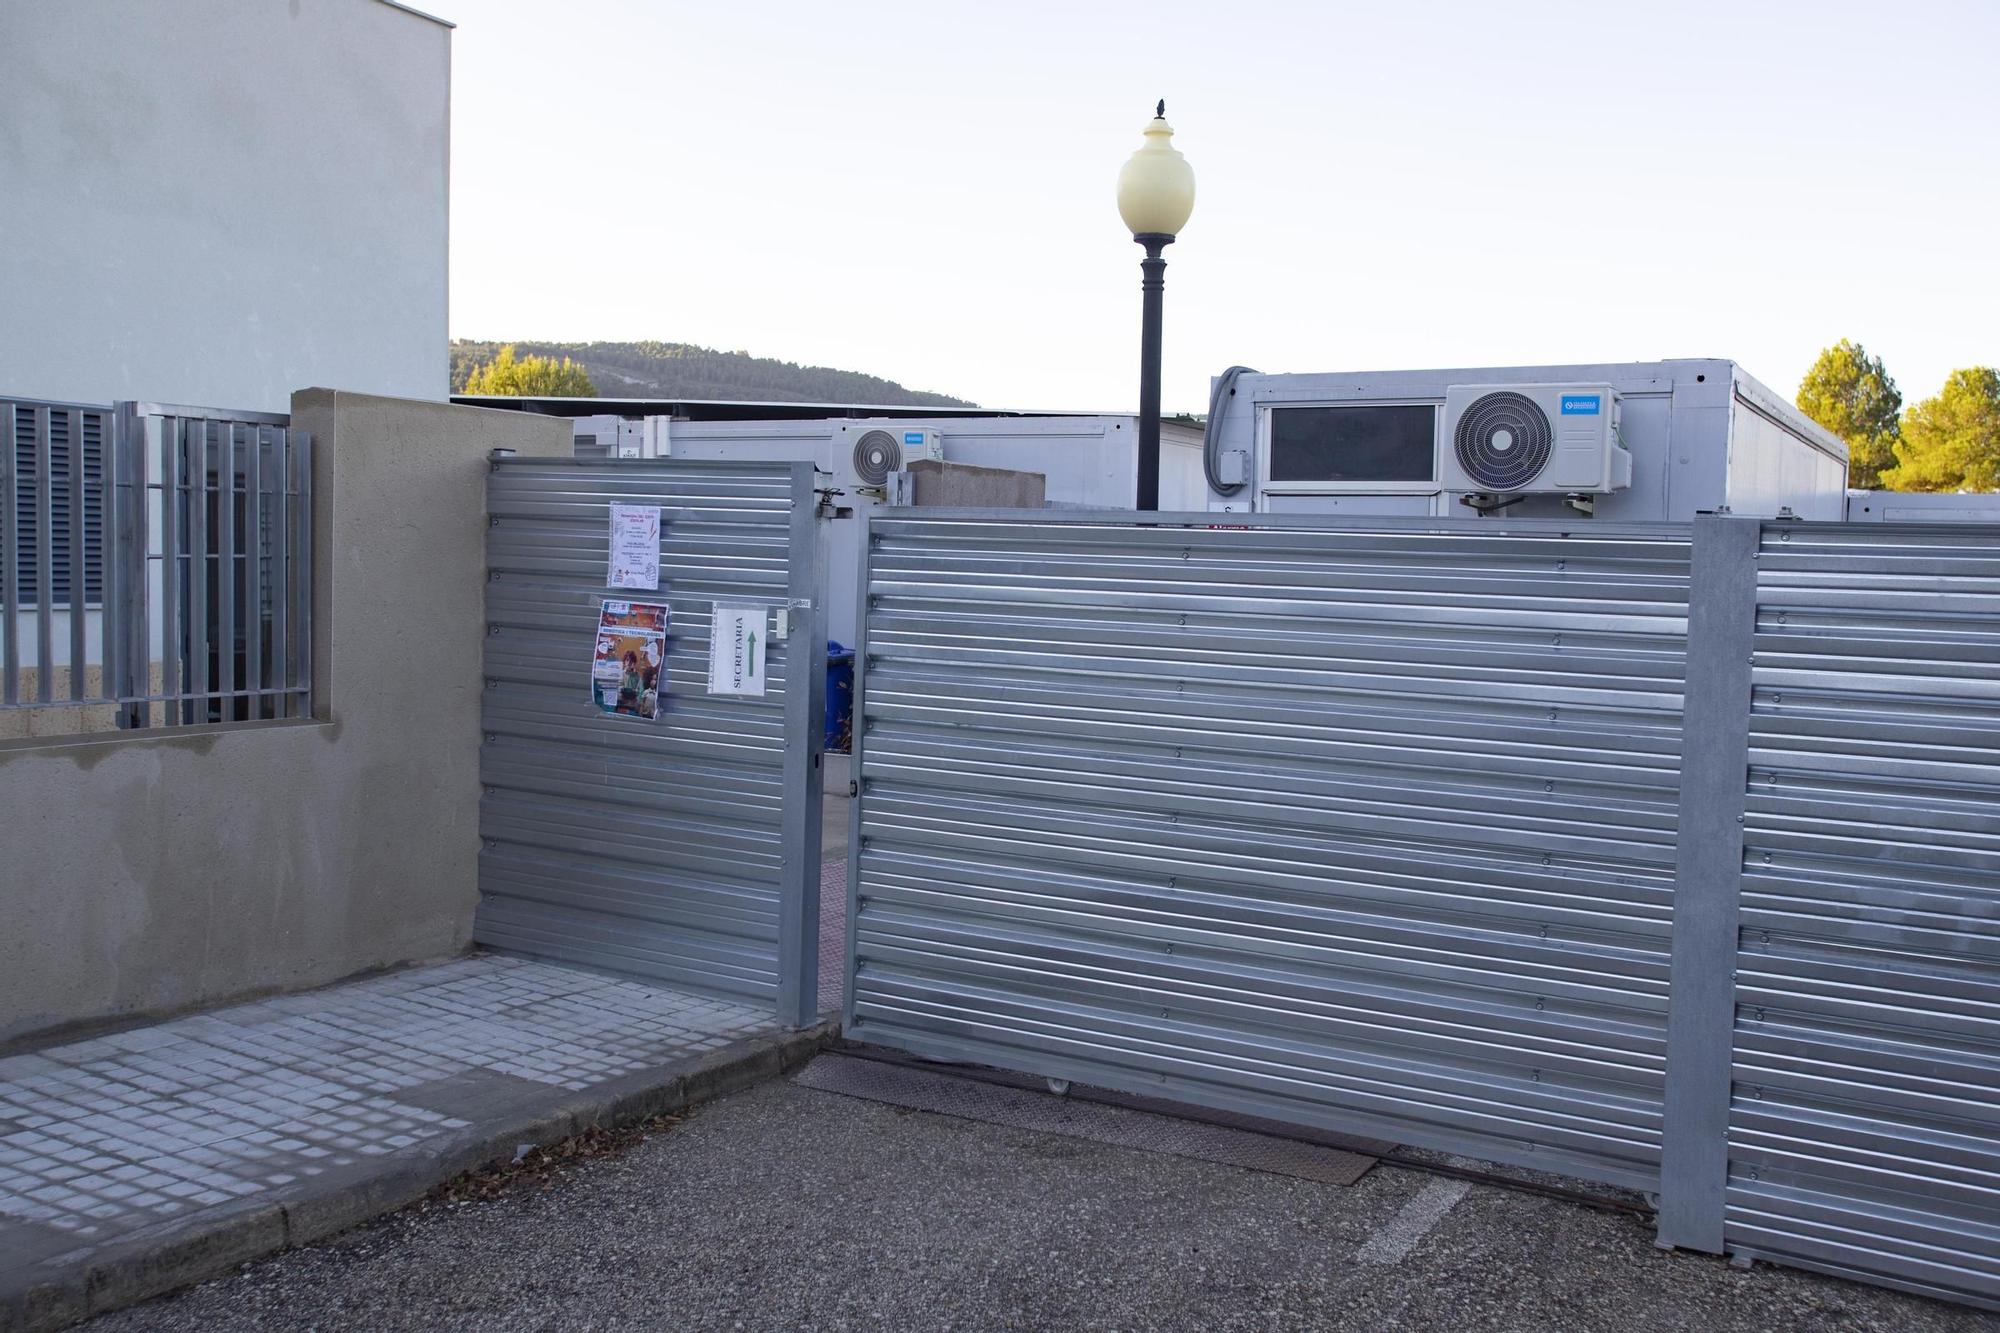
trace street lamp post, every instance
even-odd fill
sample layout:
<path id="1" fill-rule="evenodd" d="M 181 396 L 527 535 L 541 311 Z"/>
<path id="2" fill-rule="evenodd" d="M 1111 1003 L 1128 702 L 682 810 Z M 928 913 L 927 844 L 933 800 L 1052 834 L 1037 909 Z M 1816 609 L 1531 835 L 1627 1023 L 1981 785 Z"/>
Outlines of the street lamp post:
<path id="1" fill-rule="evenodd" d="M 1193 172 L 1183 156 L 1172 147 L 1172 129 L 1165 120 L 1163 99 L 1143 132 L 1142 145 L 1123 166 L 1118 179 L 1117 200 L 1121 217 L 1145 252 L 1142 262 L 1142 312 L 1141 381 L 1136 508 L 1144 512 L 1159 509 L 1160 410 L 1165 246 L 1172 243 L 1192 212 L 1195 189 Z"/>

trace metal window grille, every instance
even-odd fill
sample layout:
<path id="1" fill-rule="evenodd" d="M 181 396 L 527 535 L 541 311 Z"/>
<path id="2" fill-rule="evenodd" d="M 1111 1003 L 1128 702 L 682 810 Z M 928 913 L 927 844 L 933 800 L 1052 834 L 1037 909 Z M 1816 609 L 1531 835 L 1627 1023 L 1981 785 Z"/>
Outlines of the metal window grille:
<path id="1" fill-rule="evenodd" d="M 128 402 L 110 405 L 0 398 L 0 419 L 11 431 L 11 447 L 0 450 L 0 708 L 116 705 L 118 726 L 138 727 L 298 717 L 309 713 L 311 682 L 311 444 L 280 415 Z"/>

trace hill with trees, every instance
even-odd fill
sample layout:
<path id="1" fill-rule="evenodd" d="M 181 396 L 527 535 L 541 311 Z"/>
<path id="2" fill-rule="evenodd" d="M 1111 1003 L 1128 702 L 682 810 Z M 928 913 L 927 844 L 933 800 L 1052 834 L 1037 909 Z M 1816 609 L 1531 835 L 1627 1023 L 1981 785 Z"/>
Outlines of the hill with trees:
<path id="1" fill-rule="evenodd" d="M 688 344 L 647 341 L 568 343 L 515 340 L 508 342 L 453 340 L 450 349 L 452 392 L 465 392 L 475 373 L 497 361 L 509 346 L 522 361 L 573 362 L 600 396 L 619 398 L 680 398 L 721 400 L 852 403 L 876 405 L 958 407 L 975 405 L 943 394 L 908 389 L 894 381 L 867 374 L 753 356 L 743 351 L 725 352 Z"/>
<path id="2" fill-rule="evenodd" d="M 597 390 L 585 370 L 567 357 L 560 359 L 534 355 L 519 358 L 515 344 L 501 346 L 494 359 L 472 367 L 462 388 L 454 383 L 454 390 L 477 395 L 502 395 L 532 397 L 596 397 Z"/>

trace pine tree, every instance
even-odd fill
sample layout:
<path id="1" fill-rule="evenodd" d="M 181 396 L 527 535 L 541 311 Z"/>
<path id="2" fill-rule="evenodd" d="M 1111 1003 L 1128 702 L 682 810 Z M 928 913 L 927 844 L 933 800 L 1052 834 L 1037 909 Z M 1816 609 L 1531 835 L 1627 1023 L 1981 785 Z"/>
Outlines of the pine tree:
<path id="1" fill-rule="evenodd" d="M 1849 445 L 1849 486 L 1869 490 L 1881 485 L 1881 472 L 1895 465 L 1902 397 L 1879 357 L 1870 357 L 1860 345 L 1845 338 L 1822 351 L 1802 382 L 1795 401 L 1803 412 Z"/>
<path id="2" fill-rule="evenodd" d="M 1914 491 L 2000 490 L 2000 372 L 1991 367 L 1975 367 L 1953 371 L 1938 395 L 1916 404 L 1903 414 L 1901 441 L 1897 447 L 1898 466 L 1883 474 L 1885 484 L 1892 489 Z"/>

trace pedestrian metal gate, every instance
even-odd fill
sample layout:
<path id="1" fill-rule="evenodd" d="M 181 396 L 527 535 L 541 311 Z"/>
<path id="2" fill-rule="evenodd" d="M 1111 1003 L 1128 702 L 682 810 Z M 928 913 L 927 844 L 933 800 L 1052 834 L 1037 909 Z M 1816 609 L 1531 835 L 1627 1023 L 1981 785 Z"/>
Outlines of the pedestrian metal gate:
<path id="1" fill-rule="evenodd" d="M 685 989 L 771 1002 L 784 1022 L 803 1026 L 816 1018 L 821 726 L 826 646 L 816 603 L 817 533 L 811 464 L 503 458 L 490 473 L 479 903 L 473 936 L 488 945 L 654 979 Z M 600 609 L 606 599 L 667 603 L 671 612 L 660 679 L 666 691 L 656 720 L 607 714 L 592 696 L 591 667 Z M 769 644 L 764 696 L 709 694 L 710 619 L 717 605 L 769 609 L 771 631 L 785 612 L 789 633 Z M 656 506 L 661 510 L 659 592 L 608 588 L 610 505 Z"/>
<path id="2" fill-rule="evenodd" d="M 1664 1243 L 1772 1257 L 1983 1304 L 2000 1300 L 2000 528 L 1812 525 L 1707 516 L 1690 525 L 1176 516 L 910 511 L 871 516 L 856 700 L 857 800 L 850 873 L 847 1034 L 858 1040 L 1528 1165 L 1658 1193 Z"/>

